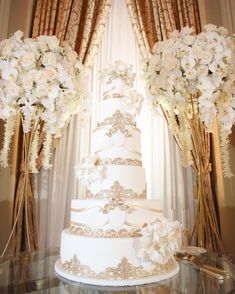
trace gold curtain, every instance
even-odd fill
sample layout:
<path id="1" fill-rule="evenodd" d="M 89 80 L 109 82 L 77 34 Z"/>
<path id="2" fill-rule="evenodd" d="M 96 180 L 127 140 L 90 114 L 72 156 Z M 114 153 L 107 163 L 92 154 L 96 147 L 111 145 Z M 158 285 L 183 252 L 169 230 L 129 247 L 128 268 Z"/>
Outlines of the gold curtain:
<path id="1" fill-rule="evenodd" d="M 106 24 L 111 5 L 111 0 L 37 0 L 34 14 L 32 32 L 32 38 L 36 37 L 40 35 L 56 35 L 60 41 L 66 41 L 77 51 L 80 61 L 87 66 L 91 66 L 95 54 L 98 48 L 100 40 Z M 37 211 L 35 203 L 33 184 L 33 174 L 26 170 L 27 154 L 29 147 L 31 132 L 26 137 L 20 128 L 21 139 L 22 138 L 20 146 L 21 158 L 19 165 L 19 175 L 16 182 L 14 206 L 13 219 L 13 226 L 12 233 L 3 253 L 5 253 L 9 245 L 12 252 L 27 251 L 32 251 L 38 248 L 38 235 L 37 230 L 38 226 Z M 41 167 L 42 159 L 42 144 L 41 142 L 37 164 L 38 171 Z M 40 123 L 40 141 L 43 142 L 43 140 L 42 123 Z M 56 141 L 52 144 L 55 148 Z"/>
<path id="2" fill-rule="evenodd" d="M 111 5 L 111 0 L 53 0 L 49 1 L 45 0 L 37 0 L 33 26 L 32 36 L 35 37 L 41 35 L 56 35 L 61 41 L 66 40 L 71 46 L 77 52 L 81 62 L 87 66 L 91 65 L 101 39 L 107 20 Z"/>
<path id="3" fill-rule="evenodd" d="M 125 0 L 128 8 L 132 23 L 141 52 L 143 59 L 148 58 L 155 43 L 168 38 L 170 32 L 176 29 L 179 30 L 185 26 L 193 26 L 198 34 L 201 30 L 197 0 Z M 210 157 L 211 153 L 210 134 L 206 132 L 204 125 L 199 121 L 192 120 L 192 135 L 193 147 L 192 154 L 194 162 L 193 166 L 197 179 L 196 193 L 197 205 L 197 214 L 195 224 L 192 235 L 196 234 L 196 242 L 198 246 L 202 246 L 210 250 L 215 251 L 222 252 L 223 248 L 221 242 L 218 219 L 216 211 L 216 205 L 215 198 L 212 191 L 211 180 L 210 174 L 211 170 Z M 175 136 L 176 141 L 180 147 L 180 139 Z M 198 138 L 198 141 L 193 140 L 193 138 Z M 201 146 L 199 152 L 197 146 Z M 166 118 L 168 113 L 164 113 Z"/>
<path id="4" fill-rule="evenodd" d="M 143 58 L 147 57 L 153 46 L 156 42 L 165 39 L 169 36 L 169 33 L 176 29 L 178 30 L 184 26 L 194 26 L 197 33 L 200 31 L 200 25 L 198 7 L 196 0 L 144 0 L 146 1 L 138 0 L 125 0 L 128 8 L 132 23 Z"/>

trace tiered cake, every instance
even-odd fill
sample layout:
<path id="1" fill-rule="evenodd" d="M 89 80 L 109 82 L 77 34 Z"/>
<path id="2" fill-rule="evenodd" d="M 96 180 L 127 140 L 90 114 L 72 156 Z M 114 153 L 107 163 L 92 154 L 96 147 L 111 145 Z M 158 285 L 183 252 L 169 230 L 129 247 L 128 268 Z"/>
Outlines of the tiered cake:
<path id="1" fill-rule="evenodd" d="M 141 160 L 140 131 L 136 125 L 135 117 L 136 111 L 140 108 L 141 96 L 133 90 L 133 75 L 129 67 L 119 61 L 106 72 L 105 87 L 96 128 L 93 132 L 93 151 L 94 155 L 86 159 L 80 167 L 80 177 L 86 179 L 87 185 L 86 200 L 73 200 L 71 207 L 71 226 L 62 232 L 60 260 L 56 264 L 56 271 L 61 275 L 69 279 L 89 284 L 118 286 L 144 284 L 168 278 L 178 272 L 178 265 L 173 256 L 174 251 L 178 244 L 180 234 L 178 222 L 171 223 L 162 217 L 162 211 L 157 209 L 157 200 L 146 200 L 146 189 L 145 172 Z"/>

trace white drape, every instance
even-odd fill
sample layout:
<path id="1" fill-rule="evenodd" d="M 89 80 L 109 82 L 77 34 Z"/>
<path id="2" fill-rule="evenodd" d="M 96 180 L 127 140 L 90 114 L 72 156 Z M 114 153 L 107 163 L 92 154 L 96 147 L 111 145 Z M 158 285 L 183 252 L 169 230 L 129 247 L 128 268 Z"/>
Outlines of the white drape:
<path id="1" fill-rule="evenodd" d="M 109 18 L 98 53 L 95 59 L 90 81 L 90 88 L 92 95 L 92 114 L 90 122 L 83 127 L 79 126 L 78 117 L 74 117 L 69 126 L 60 140 L 56 150 L 51 171 L 42 170 L 36 178 L 36 185 L 38 193 L 40 220 L 40 247 L 54 247 L 60 245 L 60 232 L 69 225 L 71 198 L 83 198 L 83 189 L 75 179 L 74 166 L 77 165 L 82 155 L 88 154 L 89 150 L 91 129 L 95 126 L 95 119 L 97 114 L 99 102 L 102 96 L 102 86 L 99 78 L 101 70 L 116 60 L 120 60 L 133 65 L 133 68 L 136 73 L 136 80 L 135 85 L 136 89 L 144 94 L 144 89 L 140 69 L 140 54 L 126 6 L 123 0 L 113 0 Z M 138 126 L 141 130 L 143 164 L 146 169 L 148 193 L 148 198 L 154 198 L 162 201 L 165 211 L 165 215 L 172 219 L 176 218 L 180 220 L 187 221 L 187 226 L 191 227 L 194 214 L 194 208 L 192 188 L 192 176 L 191 169 L 186 170 L 182 168 L 179 156 L 179 151 L 169 132 L 161 113 L 155 114 L 151 112 L 150 107 L 146 103 L 138 120 Z"/>

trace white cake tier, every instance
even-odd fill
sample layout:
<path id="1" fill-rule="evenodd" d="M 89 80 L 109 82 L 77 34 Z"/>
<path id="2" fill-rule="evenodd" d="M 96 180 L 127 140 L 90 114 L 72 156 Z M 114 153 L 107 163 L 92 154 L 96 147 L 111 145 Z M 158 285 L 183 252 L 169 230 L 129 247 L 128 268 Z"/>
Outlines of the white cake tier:
<path id="1" fill-rule="evenodd" d="M 119 236 L 121 237 L 126 236 L 139 235 L 138 231 L 144 223 L 154 222 L 158 218 L 162 218 L 162 207 L 160 202 L 156 200 L 128 200 L 121 198 L 120 199 L 100 200 L 72 200 L 71 209 L 71 219 L 72 231 L 81 235 L 92 236 L 110 237 Z"/>
<path id="2" fill-rule="evenodd" d="M 99 199 L 100 198 L 111 198 L 115 197 L 130 198 L 146 198 L 146 192 L 145 171 L 143 167 L 139 166 L 115 165 L 108 165 L 110 166 L 105 166 L 104 177 L 101 182 L 97 181 L 87 185 L 87 190 L 86 197 Z"/>
<path id="3" fill-rule="evenodd" d="M 146 237 L 118 238 L 97 238 L 81 236 L 72 233 L 67 229 L 62 232 L 61 245 L 61 249 L 60 253 L 61 259 L 56 268 L 60 274 L 68 278 L 79 281 L 92 284 L 119 286 L 122 285 L 131 285 L 149 282 L 149 279 L 155 277 L 156 281 L 160 278 L 163 279 L 175 274 L 178 270 L 178 265 L 174 258 L 171 255 L 164 263 L 150 262 L 143 262 L 140 257 L 139 257 L 146 245 L 149 244 L 150 238 Z"/>
<path id="4" fill-rule="evenodd" d="M 107 135 L 110 128 L 101 128 L 93 131 L 92 146 L 92 153 L 95 154 L 101 158 L 118 158 L 136 159 L 141 160 L 141 151 L 140 134 L 138 128 L 127 128 L 130 135 L 131 136 L 127 136 L 119 131 L 119 130 L 110 137 Z"/>
<path id="5" fill-rule="evenodd" d="M 125 112 L 125 108 L 124 97 L 121 96 L 121 99 L 116 98 L 106 99 L 102 100 L 99 107 L 99 113 L 97 122 L 100 123 L 106 119 L 108 117 L 112 117 L 114 113 L 118 110 L 120 110 L 121 114 Z M 133 119 L 134 121 L 134 118 Z"/>

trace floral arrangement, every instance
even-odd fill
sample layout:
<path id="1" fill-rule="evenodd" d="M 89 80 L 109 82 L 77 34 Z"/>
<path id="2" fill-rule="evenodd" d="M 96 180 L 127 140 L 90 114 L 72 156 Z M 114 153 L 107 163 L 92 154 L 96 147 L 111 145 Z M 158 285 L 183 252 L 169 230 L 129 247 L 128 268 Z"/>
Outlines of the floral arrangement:
<path id="1" fill-rule="evenodd" d="M 155 108 L 158 104 L 168 113 L 169 119 L 169 124 L 171 131 L 181 137 L 184 146 L 181 146 L 183 162 L 184 166 L 192 164 L 191 152 L 192 146 L 190 128 L 190 119 L 198 115 L 207 128 L 208 132 L 213 132 L 213 119 L 216 115 L 221 141 L 221 150 L 224 172 L 226 176 L 231 176 L 227 146 L 228 137 L 235 120 L 235 81 L 234 44 L 233 40 L 229 37 L 226 29 L 222 27 L 217 27 L 211 24 L 205 26 L 202 33 L 195 35 L 192 28 L 186 27 L 180 31 L 175 31 L 171 34 L 169 39 L 155 44 L 152 54 L 146 64 L 145 73 L 145 77 L 147 81 L 147 86 Z"/>
<path id="2" fill-rule="evenodd" d="M 96 182 L 101 182 L 102 180 L 105 176 L 105 167 L 100 165 L 98 165 L 99 159 L 99 157 L 95 155 L 91 155 L 83 158 L 81 164 L 79 164 L 79 166 L 75 168 L 76 170 L 76 174 L 77 178 L 81 180 L 84 184 L 88 185 L 93 183 Z"/>
<path id="3" fill-rule="evenodd" d="M 14 35 L 0 43 L 0 118 L 5 121 L 5 131 L 3 147 L 0 154 L 0 162 L 2 166 L 8 166 L 8 156 L 11 139 L 15 129 L 17 116 L 20 115 L 24 134 L 33 133 L 31 145 L 29 164 L 31 172 L 37 172 L 36 167 L 36 162 L 38 151 L 40 122 L 43 122 L 43 129 L 45 136 L 43 143 L 44 158 L 42 163 L 44 168 L 50 168 L 52 138 L 61 136 L 61 131 L 69 121 L 70 117 L 78 111 L 80 99 L 83 97 L 82 85 L 83 77 L 83 67 L 77 58 L 77 54 L 66 44 L 59 45 L 59 40 L 54 36 L 40 36 L 34 39 L 30 38 L 24 38 L 22 31 L 17 31 Z"/>
<path id="4" fill-rule="evenodd" d="M 140 232 L 143 237 L 144 242 L 137 251 L 137 256 L 140 261 L 142 266 L 148 270 L 153 270 L 156 265 L 156 263 L 163 264 L 167 263 L 172 257 L 181 244 L 181 226 L 178 221 L 170 222 L 165 219 L 161 220 L 157 219 L 156 221 L 148 224 L 144 224 Z"/>

